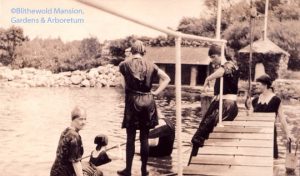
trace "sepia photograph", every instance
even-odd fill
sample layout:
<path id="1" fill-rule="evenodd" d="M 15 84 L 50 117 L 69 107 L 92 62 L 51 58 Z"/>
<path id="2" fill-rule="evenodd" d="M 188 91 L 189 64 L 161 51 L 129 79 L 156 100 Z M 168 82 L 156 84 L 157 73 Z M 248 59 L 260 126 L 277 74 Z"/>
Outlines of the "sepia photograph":
<path id="1" fill-rule="evenodd" d="M 0 0 L 0 175 L 7 176 L 194 176 L 300 176 L 300 78 L 300 0 L 34 0 Z"/>

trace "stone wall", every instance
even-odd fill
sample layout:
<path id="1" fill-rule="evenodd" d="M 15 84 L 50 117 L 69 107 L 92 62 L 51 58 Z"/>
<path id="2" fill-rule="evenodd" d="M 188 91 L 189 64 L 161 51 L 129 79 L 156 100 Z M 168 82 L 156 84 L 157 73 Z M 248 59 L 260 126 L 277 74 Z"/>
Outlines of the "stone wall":
<path id="1" fill-rule="evenodd" d="M 120 84 L 120 79 L 119 81 L 120 73 L 117 66 L 110 65 L 102 66 L 85 71 L 81 71 L 77 70 L 72 72 L 63 72 L 55 74 L 50 71 L 44 70 L 39 70 L 32 68 L 25 68 L 17 70 L 13 70 L 8 67 L 0 67 L 0 87 L 105 87 L 116 86 Z"/>

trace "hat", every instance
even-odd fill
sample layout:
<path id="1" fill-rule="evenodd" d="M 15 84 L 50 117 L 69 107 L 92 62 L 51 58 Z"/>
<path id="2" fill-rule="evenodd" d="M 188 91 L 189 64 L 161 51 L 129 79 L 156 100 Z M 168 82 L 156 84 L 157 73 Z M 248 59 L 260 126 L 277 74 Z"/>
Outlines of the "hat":
<path id="1" fill-rule="evenodd" d="M 221 55 L 221 47 L 217 45 L 214 44 L 210 46 L 208 53 L 209 56 L 216 55 Z"/>
<path id="2" fill-rule="evenodd" d="M 272 84 L 273 81 L 272 80 L 269 75 L 265 74 L 262 75 L 256 79 L 256 82 L 259 82 L 263 84 L 267 85 L 268 88 L 270 88 Z"/>
<path id="3" fill-rule="evenodd" d="M 83 108 L 79 106 L 75 106 L 71 112 L 71 120 L 73 121 L 75 119 L 80 117 L 81 116 L 86 116 L 86 112 L 84 108 L 83 110 Z"/>
<path id="4" fill-rule="evenodd" d="M 139 54 L 144 55 L 146 51 L 145 48 L 145 47 L 142 41 L 138 40 L 136 41 L 135 41 L 131 47 L 131 53 L 134 54 Z"/>
<path id="5" fill-rule="evenodd" d="M 102 146 L 106 146 L 108 143 L 108 137 L 106 135 L 102 134 L 98 135 L 97 135 L 94 140 L 94 144 L 96 144 Z"/>

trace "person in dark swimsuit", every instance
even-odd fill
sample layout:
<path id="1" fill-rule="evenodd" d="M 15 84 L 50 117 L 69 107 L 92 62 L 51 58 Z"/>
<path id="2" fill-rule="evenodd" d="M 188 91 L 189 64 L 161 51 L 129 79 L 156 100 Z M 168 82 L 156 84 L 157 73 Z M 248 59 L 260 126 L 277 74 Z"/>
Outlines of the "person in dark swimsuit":
<path id="1" fill-rule="evenodd" d="M 224 81 L 223 88 L 223 106 L 222 119 L 226 121 L 233 121 L 238 113 L 238 109 L 236 101 L 237 97 L 238 87 L 239 74 L 239 70 L 235 62 L 229 58 L 221 58 L 221 47 L 216 45 L 212 45 L 209 50 L 208 54 L 211 58 L 212 64 L 216 66 L 217 70 L 212 74 L 206 78 L 204 85 L 204 92 L 206 92 L 206 89 L 210 81 L 216 79 L 214 87 L 214 97 L 207 111 L 204 115 L 197 130 L 191 140 L 193 147 L 192 151 L 191 156 L 197 155 L 199 147 L 203 147 L 205 139 L 207 139 L 209 135 L 213 130 L 214 126 L 218 123 L 219 107 L 219 97 L 220 83 L 220 79 L 222 76 Z M 224 63 L 221 66 L 221 62 Z"/>
<path id="2" fill-rule="evenodd" d="M 50 172 L 50 176 L 82 176 L 84 175 L 83 171 L 83 167 L 81 161 L 82 156 L 84 151 L 83 148 L 81 137 L 79 134 L 79 131 L 82 130 L 86 123 L 86 112 L 83 108 L 76 106 L 71 113 L 71 125 L 62 132 L 60 137 L 56 153 L 56 158 L 53 164 Z"/>
<path id="3" fill-rule="evenodd" d="M 256 79 L 257 84 L 256 85 L 256 90 L 260 95 L 256 97 L 252 100 L 253 112 L 274 112 L 276 113 L 276 117 L 279 118 L 280 122 L 281 123 L 286 135 L 287 139 L 291 139 L 290 131 L 288 128 L 287 121 L 286 123 L 286 118 L 283 113 L 281 102 L 281 99 L 273 93 L 272 82 L 272 80 L 269 75 L 265 74 Z M 274 132 L 274 151 L 273 156 L 276 160 L 278 158 L 278 154 L 277 135 L 276 127 L 275 125 Z"/>
<path id="4" fill-rule="evenodd" d="M 160 117 L 159 121 L 159 125 L 154 129 L 150 131 L 149 136 L 149 141 L 150 145 L 149 150 L 149 156 L 152 157 L 162 157 L 169 156 L 172 154 L 174 141 L 175 141 L 175 125 L 167 118 L 162 118 Z"/>
<path id="5" fill-rule="evenodd" d="M 135 150 L 135 142 L 136 130 L 140 130 L 141 156 L 141 170 L 142 176 L 148 175 L 147 166 L 149 147 L 148 140 L 149 130 L 153 128 L 158 124 L 158 120 L 156 106 L 154 99 L 154 96 L 160 93 L 167 86 L 170 81 L 169 76 L 156 65 L 149 61 L 143 58 L 145 51 L 145 47 L 141 41 L 135 41 L 132 46 L 131 49 L 132 56 L 123 61 L 119 66 L 120 71 L 124 79 L 122 84 L 125 88 L 125 105 L 124 116 L 122 124 L 122 128 L 126 128 L 127 137 L 126 148 L 126 168 L 117 172 L 120 175 L 131 175 L 132 163 Z M 153 81 L 157 75 L 162 80 L 158 88 L 154 91 L 151 90 Z"/>

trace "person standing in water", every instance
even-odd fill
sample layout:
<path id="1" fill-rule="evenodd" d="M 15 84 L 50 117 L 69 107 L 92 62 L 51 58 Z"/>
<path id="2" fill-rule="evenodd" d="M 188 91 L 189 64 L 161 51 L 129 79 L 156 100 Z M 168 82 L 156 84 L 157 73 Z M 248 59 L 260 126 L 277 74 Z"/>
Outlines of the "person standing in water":
<path id="1" fill-rule="evenodd" d="M 141 175 L 145 176 L 149 174 L 147 170 L 147 164 L 149 152 L 149 143 L 148 145 L 149 130 L 158 125 L 158 120 L 156 106 L 154 99 L 155 96 L 165 89 L 170 81 L 169 76 L 156 65 L 142 57 L 146 53 L 145 47 L 141 41 L 137 40 L 133 44 L 130 50 L 132 54 L 129 58 L 122 62 L 119 66 L 120 71 L 123 77 L 122 84 L 125 89 L 125 105 L 124 116 L 122 124 L 122 128 L 126 128 L 127 139 L 126 144 L 126 168 L 116 172 L 120 175 L 127 176 L 131 175 L 132 163 L 135 150 L 135 143 L 136 131 L 139 130 L 141 135 L 139 137 L 141 145 L 140 149 L 141 157 Z M 161 79 L 159 87 L 154 91 L 152 91 L 152 87 L 153 79 L 157 76 Z"/>

